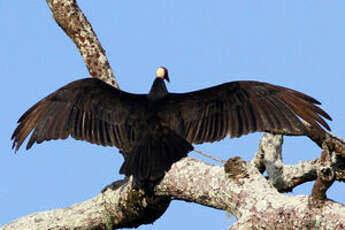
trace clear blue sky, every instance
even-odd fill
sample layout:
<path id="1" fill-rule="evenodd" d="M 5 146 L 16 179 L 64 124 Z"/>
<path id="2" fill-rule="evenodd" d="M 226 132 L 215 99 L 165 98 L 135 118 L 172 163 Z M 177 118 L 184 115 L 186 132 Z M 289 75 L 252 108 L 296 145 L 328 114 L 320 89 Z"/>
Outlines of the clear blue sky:
<path id="1" fill-rule="evenodd" d="M 163 65 L 169 69 L 171 82 L 168 86 L 169 91 L 182 92 L 194 90 L 234 80 L 252 79 L 279 84 L 305 92 L 320 100 L 324 109 L 335 119 L 330 124 L 334 133 L 341 137 L 345 137 L 344 87 L 345 83 L 345 1 L 293 0 L 281 1 L 113 1 L 82 0 L 79 4 L 91 23 L 107 53 L 111 65 L 123 90 L 143 93 L 149 90 L 157 67 Z M 104 186 L 123 177 L 118 172 L 123 160 L 116 148 L 106 148 L 70 139 L 63 141 L 53 141 L 34 146 L 30 151 L 21 150 L 15 155 L 11 148 L 10 136 L 15 128 L 17 119 L 33 104 L 60 87 L 75 80 L 89 75 L 77 48 L 56 24 L 45 1 L 34 0 L 24 1 L 0 1 L 0 26 L 1 30 L 0 55 L 1 83 L 0 97 L 1 109 L 0 200 L 0 226 L 22 216 L 40 211 L 68 206 L 95 196 Z M 181 201 L 173 201 L 167 212 L 151 226 L 143 226 L 138 229 L 226 229 L 234 220 L 224 212 Z M 237 139 L 227 139 L 219 143 L 202 145 L 196 147 L 224 159 L 237 156 L 250 160 L 257 149 L 260 133 Z M 287 163 L 296 163 L 301 160 L 315 159 L 321 151 L 306 137 L 286 137 L 284 147 L 284 158 Z M 336 183 L 328 193 L 330 198 L 344 203 L 345 184 Z M 312 183 L 294 189 L 291 195 L 310 194 Z M 194 152 L 190 156 L 205 160 Z"/>

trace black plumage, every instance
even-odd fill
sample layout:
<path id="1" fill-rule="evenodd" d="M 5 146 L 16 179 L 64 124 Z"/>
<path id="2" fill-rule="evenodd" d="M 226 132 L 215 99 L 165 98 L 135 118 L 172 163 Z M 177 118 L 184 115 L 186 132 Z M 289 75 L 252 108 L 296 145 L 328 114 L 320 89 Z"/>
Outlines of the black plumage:
<path id="1" fill-rule="evenodd" d="M 73 138 L 104 146 L 116 146 L 124 154 L 125 160 L 119 172 L 126 175 L 132 175 L 140 181 L 160 179 L 173 163 L 187 155 L 193 148 L 192 144 L 218 141 L 227 136 L 236 137 L 253 132 L 262 131 L 292 135 L 306 135 L 306 130 L 299 118 L 303 119 L 321 131 L 323 127 L 330 131 L 329 127 L 324 118 L 331 120 L 330 116 L 318 106 L 320 102 L 307 95 L 294 90 L 262 82 L 248 81 L 238 81 L 227 83 L 201 90 L 187 93 L 169 93 L 164 83 L 164 79 L 169 81 L 168 72 L 164 67 L 160 67 L 149 94 L 131 94 L 115 88 L 97 79 L 88 78 L 75 81 L 59 89 L 40 101 L 23 114 L 18 121 L 19 124 L 12 135 L 13 147 L 17 151 L 29 134 L 33 131 L 26 147 L 28 150 L 35 143 L 56 139 L 66 139 L 70 134 Z"/>

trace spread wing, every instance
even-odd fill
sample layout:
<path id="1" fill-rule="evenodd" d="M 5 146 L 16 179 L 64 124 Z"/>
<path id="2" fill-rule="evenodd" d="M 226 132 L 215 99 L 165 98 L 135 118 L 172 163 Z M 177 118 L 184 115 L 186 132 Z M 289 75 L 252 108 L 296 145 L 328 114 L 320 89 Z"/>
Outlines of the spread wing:
<path id="1" fill-rule="evenodd" d="M 317 128 L 322 129 L 320 125 L 330 130 L 329 126 L 322 117 L 331 120 L 331 117 L 327 113 L 317 106 L 321 103 L 307 95 L 294 90 L 266 83 L 250 81 L 239 81 L 227 83 L 206 89 L 187 93 L 179 94 L 172 93 L 168 95 L 166 102 L 165 114 L 162 115 L 168 117 L 175 113 L 179 118 L 180 127 L 183 127 L 179 133 L 184 136 L 187 141 L 191 143 L 198 143 L 218 141 L 229 135 L 231 137 L 238 137 L 242 135 L 258 131 L 264 131 L 294 135 L 302 135 L 306 134 L 305 128 L 299 120 L 300 117 Z M 170 124 L 171 127 L 177 126 L 173 124 Z"/>
<path id="2" fill-rule="evenodd" d="M 24 113 L 17 122 L 19 123 L 12 136 L 13 142 L 13 147 L 17 151 L 20 147 L 28 135 L 33 131 L 26 147 L 28 150 L 35 142 L 38 143 L 54 139 L 65 139 L 70 135 L 74 138 L 105 146 L 115 146 L 123 150 L 128 150 L 136 137 L 134 126 L 136 121 L 142 116 L 143 110 L 143 105 L 146 101 L 146 96 L 127 93 L 117 89 L 97 79 L 88 78 L 75 81 L 59 89 L 37 103 Z"/>

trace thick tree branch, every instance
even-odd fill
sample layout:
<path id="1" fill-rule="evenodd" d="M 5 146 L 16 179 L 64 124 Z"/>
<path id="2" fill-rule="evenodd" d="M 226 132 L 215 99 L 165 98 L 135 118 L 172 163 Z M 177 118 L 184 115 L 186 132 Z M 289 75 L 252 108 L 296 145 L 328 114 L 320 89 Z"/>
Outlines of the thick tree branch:
<path id="1" fill-rule="evenodd" d="M 212 166 L 199 162 L 185 162 L 185 164 L 177 163 L 169 172 L 161 183 L 156 188 L 156 192 L 161 195 L 169 194 L 178 199 L 194 202 L 216 208 L 227 210 L 236 216 L 238 223 L 249 225 L 253 228 L 258 226 L 269 229 L 269 226 L 275 226 L 274 229 L 301 229 L 311 227 L 330 229 L 335 229 L 336 227 L 345 226 L 345 221 L 343 218 L 345 207 L 328 200 L 321 209 L 311 209 L 308 205 L 308 196 L 300 196 L 288 197 L 280 193 L 273 187 L 267 181 L 257 170 L 238 158 L 230 159 L 225 167 L 226 174 L 223 170 L 223 167 L 217 166 Z M 322 216 L 322 224 L 315 221 Z M 336 211 L 331 208 L 339 209 Z"/>
<path id="2" fill-rule="evenodd" d="M 83 13 L 79 8 L 75 0 L 46 0 L 52 12 L 54 18 L 58 24 L 72 40 L 76 45 L 82 56 L 85 62 L 89 72 L 92 77 L 98 78 L 111 85 L 117 88 L 119 87 L 117 83 L 109 63 L 106 56 L 105 51 L 101 45 L 96 35 L 87 19 Z"/>
<path id="3" fill-rule="evenodd" d="M 258 152 L 255 155 L 252 164 L 262 173 L 267 169 L 268 178 L 277 189 L 281 192 L 286 192 L 290 191 L 297 186 L 303 183 L 317 179 L 317 171 L 323 165 L 320 165 L 320 159 L 316 159 L 303 162 L 302 161 L 295 165 L 290 165 L 284 164 L 282 157 L 282 151 L 283 137 L 280 135 L 273 135 L 266 132 L 261 138 Z M 335 179 L 339 181 L 345 181 L 345 159 L 342 154 L 344 153 L 332 152 L 332 166 L 335 170 Z M 338 150 L 341 149 L 341 139 L 332 135 L 332 140 L 328 141 L 327 145 L 333 141 L 337 143 Z"/>
<path id="4" fill-rule="evenodd" d="M 162 196 L 154 196 L 147 194 L 141 190 L 133 189 L 131 179 L 124 181 L 120 181 L 116 184 L 97 196 L 91 199 L 75 205 L 65 208 L 36 213 L 16 220 L 11 223 L 0 228 L 1 230 L 40 229 L 48 229 L 52 230 L 69 229 L 112 229 L 137 227 L 142 224 L 151 223 L 162 215 L 168 207 L 170 203 L 170 198 Z"/>
<path id="5" fill-rule="evenodd" d="M 219 166 L 213 166 L 197 160 L 187 157 L 176 163 L 156 187 L 151 195 L 142 191 L 133 189 L 131 181 L 126 182 L 114 189 L 108 188 L 105 192 L 90 200 L 67 208 L 38 213 L 19 219 L 8 225 L 4 226 L 1 230 L 16 229 L 24 229 L 20 226 L 29 226 L 44 229 L 104 229 L 106 225 L 115 228 L 132 227 L 151 222 L 160 216 L 161 210 L 157 212 L 153 211 L 161 204 L 160 199 L 164 201 L 170 197 L 176 199 L 188 201 L 231 212 L 238 220 L 238 224 L 262 226 L 274 226 L 278 229 L 292 229 L 314 227 L 328 229 L 334 229 L 341 226 L 345 227 L 345 206 L 326 200 L 321 207 L 315 208 L 308 205 L 309 196 L 287 196 L 280 193 L 269 183 L 255 167 L 239 158 L 235 158 L 228 161 L 225 167 Z M 164 205 L 160 208 L 164 210 L 168 207 Z M 236 229 L 237 224 L 231 228 Z"/>
<path id="6" fill-rule="evenodd" d="M 142 224 L 150 223 L 157 219 L 169 206 L 171 199 L 176 199 L 188 201 L 231 212 L 239 221 L 230 229 L 252 229 L 258 226 L 262 229 L 308 229 L 312 228 L 335 229 L 341 229 L 345 227 L 345 206 L 326 199 L 321 205 L 317 206 L 310 205 L 310 196 L 286 196 L 278 192 L 274 187 L 281 191 L 288 191 L 300 184 L 310 180 L 315 180 L 317 176 L 316 172 L 320 166 L 319 159 L 294 165 L 283 165 L 281 153 L 282 137 L 265 134 L 261 141 L 259 150 L 252 164 L 243 161 L 239 158 L 230 159 L 225 166 L 213 166 L 191 158 L 185 158 L 173 165 L 171 169 L 157 186 L 151 191 L 145 191 L 133 188 L 131 180 L 118 181 L 94 198 L 84 202 L 66 208 L 37 213 L 19 219 L 1 228 L 2 230 L 17 229 L 111 229 L 127 227 L 136 227 Z M 77 5 L 75 0 L 46 0 L 56 21 L 77 46 L 81 53 L 92 77 L 96 77 L 118 88 L 105 53 L 91 26 Z M 331 163 L 336 167 L 336 179 L 344 179 L 344 157 L 335 157 L 336 161 Z M 338 152 L 344 154 L 343 140 L 339 140 L 328 143 L 333 152 Z M 321 134 L 310 132 L 310 137 L 320 145 L 331 135 L 327 133 Z M 270 181 L 265 179 L 261 174 L 266 168 Z"/>
<path id="7" fill-rule="evenodd" d="M 296 165 L 287 165 L 283 163 L 282 154 L 283 135 L 276 135 L 265 133 L 260 140 L 259 149 L 251 163 L 263 173 L 267 169 L 268 178 L 277 189 L 281 192 L 286 192 L 290 191 L 299 184 L 314 180 L 316 179 L 316 169 L 318 165 L 318 159 L 316 160 L 305 162 L 300 162 Z"/>

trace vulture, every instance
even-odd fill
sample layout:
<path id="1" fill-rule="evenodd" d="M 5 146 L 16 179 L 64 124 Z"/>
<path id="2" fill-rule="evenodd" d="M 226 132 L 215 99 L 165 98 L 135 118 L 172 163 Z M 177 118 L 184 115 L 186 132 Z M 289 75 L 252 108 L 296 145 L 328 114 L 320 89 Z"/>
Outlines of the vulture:
<path id="1" fill-rule="evenodd" d="M 156 77 L 148 94 L 137 94 L 129 93 L 113 87 L 96 78 L 88 78 L 74 81 L 52 93 L 34 105 L 19 118 L 17 127 L 12 136 L 13 148 L 17 151 L 31 132 L 32 134 L 25 149 L 30 149 L 34 143 L 39 143 L 55 139 L 65 139 L 70 136 L 78 140 L 83 140 L 94 144 L 106 146 L 116 146 L 124 156 L 124 161 L 119 172 L 128 176 L 133 175 L 136 180 L 143 181 L 154 181 L 162 178 L 172 165 L 193 150 L 193 144 L 218 141 L 228 136 L 232 138 L 259 131 L 291 135 L 306 135 L 307 131 L 300 119 L 304 120 L 320 131 L 331 129 L 324 119 L 332 120 L 330 116 L 318 106 L 320 102 L 306 94 L 284 87 L 262 82 L 252 81 L 235 81 L 196 91 L 184 93 L 168 93 L 164 80 L 169 81 L 168 70 L 164 67 L 159 67 L 156 73 Z"/>

